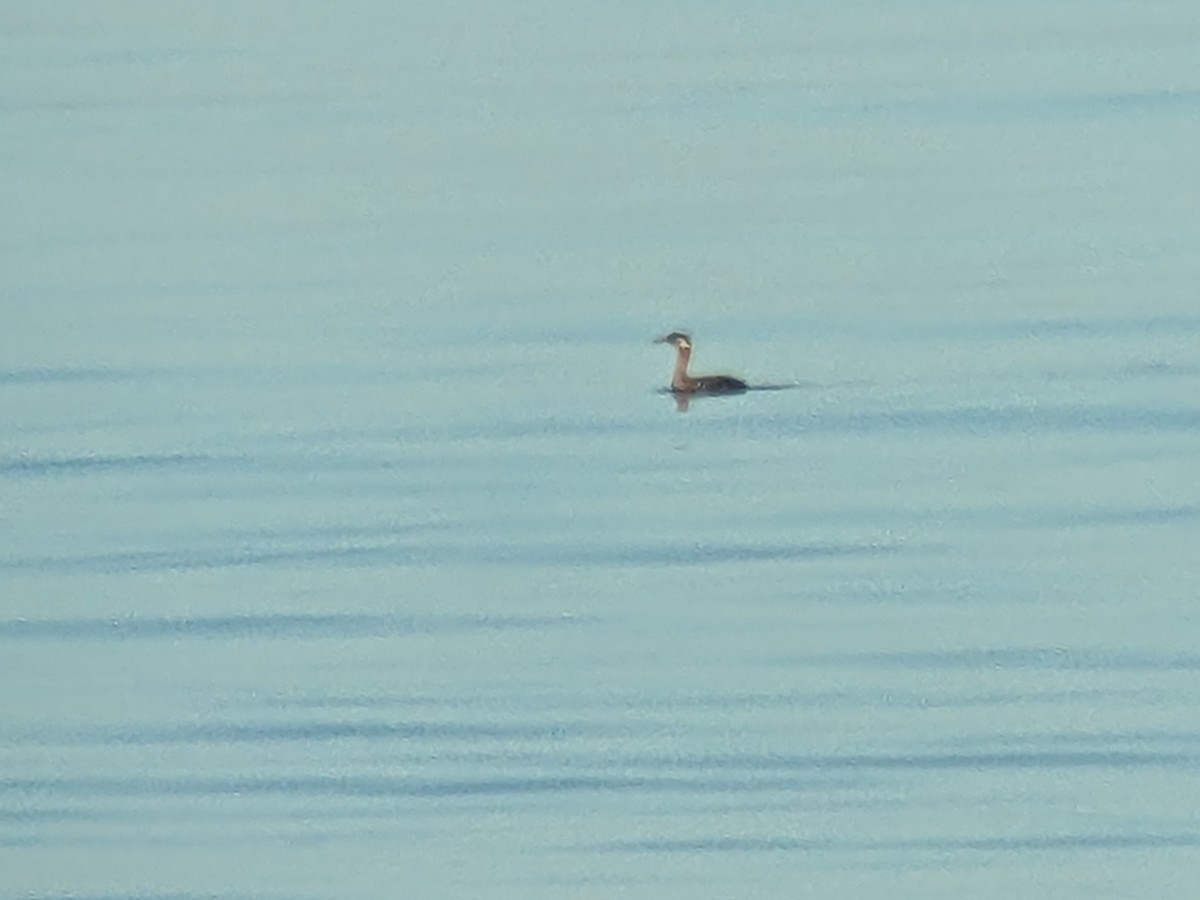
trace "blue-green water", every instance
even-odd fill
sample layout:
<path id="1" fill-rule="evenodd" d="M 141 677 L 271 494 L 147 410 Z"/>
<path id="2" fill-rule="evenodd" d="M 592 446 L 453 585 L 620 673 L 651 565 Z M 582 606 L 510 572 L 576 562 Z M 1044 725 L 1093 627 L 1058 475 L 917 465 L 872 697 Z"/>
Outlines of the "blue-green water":
<path id="1" fill-rule="evenodd" d="M 183 11 L 154 4 L 17 4 L 4 15 L 0 261 L 0 898 L 769 897 L 1191 897 L 1200 868 L 1200 612 L 1200 399 L 1200 80 L 1193 59 L 1198 14 L 1187 4 L 832 5 L 712 4 L 576 10 L 532 2 L 409 11 L 388 4 L 214 3 Z M 671 353 L 650 339 L 676 327 L 693 330 L 698 368 L 796 388 L 677 405 L 664 393 Z"/>

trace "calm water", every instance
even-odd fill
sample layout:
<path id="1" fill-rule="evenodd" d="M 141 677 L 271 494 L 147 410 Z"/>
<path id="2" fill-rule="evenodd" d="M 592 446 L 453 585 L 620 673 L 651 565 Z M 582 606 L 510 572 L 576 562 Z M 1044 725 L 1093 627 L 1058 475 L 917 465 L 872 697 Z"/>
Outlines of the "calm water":
<path id="1" fill-rule="evenodd" d="M 210 2 L 204 5 L 11 3 L 2 15 L 0 235 L 0 897 L 6 898 L 779 897 L 1193 897 L 1200 870 L 1200 484 L 1200 166 L 1199 14 L 1192 3 L 657 4 L 570 9 L 540 2 L 434 7 Z M 671 353 L 650 339 L 676 327 L 694 331 L 697 367 L 797 388 L 694 402 L 684 413 L 664 394 Z"/>

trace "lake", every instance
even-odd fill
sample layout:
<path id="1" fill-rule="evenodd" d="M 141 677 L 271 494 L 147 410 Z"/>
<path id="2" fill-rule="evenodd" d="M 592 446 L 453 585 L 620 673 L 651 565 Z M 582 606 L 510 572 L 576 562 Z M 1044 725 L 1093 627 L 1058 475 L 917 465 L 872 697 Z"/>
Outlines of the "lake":
<path id="1" fill-rule="evenodd" d="M 1175 2 L 672 4 L 571 7 L 533 1 L 421 9 L 378 2 L 139 3 L 13 3 L 4 11 L 0 381 L 0 899 L 301 898 L 1192 897 L 1200 870 L 1200 483 L 1200 85 L 1194 5 Z M 673 350 L 651 342 L 672 329 L 693 334 L 696 371 L 729 372 L 768 389 L 680 404 L 667 392 Z"/>

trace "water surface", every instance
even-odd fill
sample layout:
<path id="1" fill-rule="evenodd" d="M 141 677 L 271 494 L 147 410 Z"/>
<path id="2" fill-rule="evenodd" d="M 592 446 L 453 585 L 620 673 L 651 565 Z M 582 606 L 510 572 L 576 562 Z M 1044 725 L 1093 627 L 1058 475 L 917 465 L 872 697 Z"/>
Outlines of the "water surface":
<path id="1" fill-rule="evenodd" d="M 1199 194 L 1200 98 L 1188 4 L 1052 4 L 734 5 L 568 8 L 534 3 L 417 11 L 380 4 L 208 4 L 187 11 L 144 2 L 79 9 L 20 2 L 6 14 L 4 117 L 0 396 L 0 895 L 17 898 L 672 897 L 1191 897 L 1200 857 L 1197 615 L 1200 418 Z M 649 340 L 675 327 L 692 330 L 697 368 L 797 388 L 695 400 L 684 413 L 662 391 L 672 360 Z"/>

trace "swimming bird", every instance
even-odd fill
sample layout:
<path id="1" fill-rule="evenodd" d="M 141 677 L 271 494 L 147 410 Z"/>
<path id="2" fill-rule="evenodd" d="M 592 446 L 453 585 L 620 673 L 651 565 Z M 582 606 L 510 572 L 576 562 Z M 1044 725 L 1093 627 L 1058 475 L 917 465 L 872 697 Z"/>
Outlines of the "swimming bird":
<path id="1" fill-rule="evenodd" d="M 673 345 L 678 352 L 669 390 L 677 394 L 731 394 L 745 392 L 749 387 L 743 380 L 727 375 L 714 375 L 692 376 L 688 374 L 687 369 L 692 349 L 691 337 L 681 332 L 673 332 L 655 340 L 655 343 L 664 343 Z"/>

